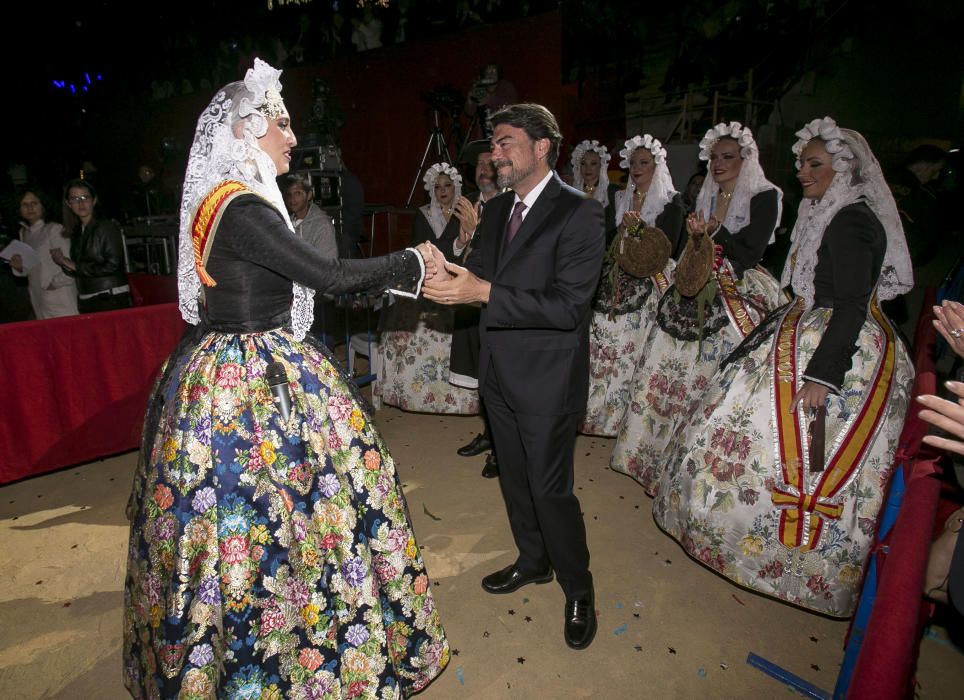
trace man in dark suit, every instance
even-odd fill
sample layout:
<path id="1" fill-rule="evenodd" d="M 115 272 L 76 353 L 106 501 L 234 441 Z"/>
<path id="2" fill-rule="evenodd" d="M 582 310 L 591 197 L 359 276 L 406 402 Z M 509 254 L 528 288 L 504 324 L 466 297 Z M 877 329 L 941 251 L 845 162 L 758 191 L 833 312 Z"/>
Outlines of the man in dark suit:
<path id="1" fill-rule="evenodd" d="M 483 588 L 492 593 L 509 593 L 529 583 L 548 583 L 556 575 L 566 595 L 564 634 L 567 645 L 578 650 L 589 646 L 595 633 L 594 593 L 583 519 L 573 488 L 573 453 L 578 425 L 586 404 L 588 391 L 590 303 L 599 278 L 605 243 L 602 205 L 564 184 L 553 171 L 562 135 L 552 114 L 539 104 L 510 105 L 491 116 L 493 158 L 499 185 L 512 190 L 491 200 L 479 226 L 479 243 L 467 260 L 467 270 L 451 263 L 440 264 L 447 272 L 426 283 L 425 297 L 444 304 L 483 303 L 481 318 L 480 391 L 486 406 L 499 459 L 500 483 L 519 557 L 515 563 L 482 579 Z"/>

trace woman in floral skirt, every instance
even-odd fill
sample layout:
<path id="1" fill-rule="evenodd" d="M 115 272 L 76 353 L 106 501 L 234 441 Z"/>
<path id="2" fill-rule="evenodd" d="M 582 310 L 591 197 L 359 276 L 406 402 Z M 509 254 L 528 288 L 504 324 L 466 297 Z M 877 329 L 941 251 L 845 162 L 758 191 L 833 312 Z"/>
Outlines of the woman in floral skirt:
<path id="1" fill-rule="evenodd" d="M 766 247 L 772 241 L 781 213 L 782 192 L 767 180 L 759 163 L 759 153 L 750 129 L 734 121 L 711 128 L 700 143 L 700 158 L 709 162 L 709 173 L 697 198 L 697 211 L 688 217 L 686 225 L 690 237 L 702 228 L 712 237 L 717 253 L 715 268 L 702 292 L 695 298 L 681 296 L 675 285 L 662 295 L 640 356 L 644 361 L 634 375 L 626 412 L 610 462 L 612 468 L 635 478 L 651 496 L 664 468 L 675 429 L 699 406 L 709 380 L 721 362 L 770 311 L 785 302 L 779 283 L 758 265 Z"/>
<path id="2" fill-rule="evenodd" d="M 617 435 L 627 410 L 637 368 L 645 364 L 641 351 L 655 317 L 658 301 L 669 286 L 669 275 L 674 263 L 670 258 L 662 271 L 651 277 L 637 277 L 623 269 L 617 261 L 617 255 L 627 231 L 635 231 L 641 226 L 654 226 L 666 235 L 670 255 L 678 250 L 684 214 L 681 196 L 675 191 L 666 160 L 666 150 L 659 141 L 647 134 L 628 139 L 620 153 L 622 167 L 629 169 L 630 179 L 626 189 L 616 193 L 615 218 L 617 233 L 610 246 L 603 266 L 600 284 L 593 302 L 593 315 L 590 333 L 590 383 L 586 414 L 581 429 L 584 433 L 612 437 Z"/>
<path id="3" fill-rule="evenodd" d="M 163 369 L 148 409 L 142 451 L 129 506 L 131 532 L 125 593 L 124 675 L 127 688 L 136 698 L 399 698 L 419 691 L 444 669 L 450 655 L 392 459 L 354 389 L 321 344 L 306 334 L 312 320 L 312 288 L 329 293 L 397 291 L 417 294 L 424 274 L 420 254 L 412 250 L 370 260 L 327 260 L 294 234 L 274 177 L 288 169 L 294 138 L 280 93 L 279 72 L 257 59 L 243 81 L 224 86 L 200 117 L 189 159 L 182 202 L 178 277 L 182 315 L 192 325 Z M 291 399 L 275 406 L 273 394 Z"/>
<path id="4" fill-rule="evenodd" d="M 386 404 L 406 410 L 429 413 L 472 415 L 479 412 L 478 390 L 450 384 L 450 357 L 455 318 L 453 309 L 425 300 L 400 299 L 383 312 L 379 345 L 381 357 L 378 375 L 373 388 L 373 396 L 376 408 Z M 430 166 L 423 179 L 431 201 L 419 208 L 413 229 L 413 245 L 427 240 L 437 244 L 448 226 L 453 237 L 460 221 L 453 216 L 455 204 L 461 195 L 461 176 L 454 166 L 442 162 Z"/>
<path id="5" fill-rule="evenodd" d="M 795 300 L 769 317 L 728 359 L 712 381 L 703 406 L 682 430 L 654 502 L 655 520 L 692 556 L 742 586 L 821 613 L 845 618 L 853 612 L 909 399 L 913 369 L 906 349 L 878 304 L 912 288 L 911 264 L 898 211 L 878 164 L 862 136 L 825 118 L 804 126 L 794 147 L 803 195 L 782 282 L 792 287 Z"/>

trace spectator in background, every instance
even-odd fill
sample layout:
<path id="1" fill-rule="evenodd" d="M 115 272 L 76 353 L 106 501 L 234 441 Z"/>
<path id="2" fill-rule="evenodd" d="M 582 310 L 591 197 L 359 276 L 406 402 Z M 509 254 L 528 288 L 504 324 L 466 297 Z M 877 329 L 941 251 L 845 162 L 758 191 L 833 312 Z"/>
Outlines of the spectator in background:
<path id="1" fill-rule="evenodd" d="M 131 297 L 126 275 L 122 235 L 118 224 L 113 220 L 96 218 L 95 209 L 98 200 L 94 186 L 84 180 L 76 179 L 68 182 L 65 187 L 65 201 L 75 221 L 69 226 L 71 243 L 69 259 L 58 247 L 51 250 L 51 258 L 71 276 L 76 279 L 80 313 L 90 313 L 131 307 Z"/>
<path id="2" fill-rule="evenodd" d="M 515 104 L 519 101 L 516 89 L 512 83 L 503 77 L 503 71 L 500 65 L 491 63 L 483 67 L 477 80 L 470 86 L 465 106 L 465 113 L 478 124 L 480 137 L 473 133 L 474 128 L 469 131 L 468 138 L 491 138 L 491 133 L 488 124 L 488 116 L 504 106 Z"/>
<path id="3" fill-rule="evenodd" d="M 687 214 L 693 213 L 696 209 L 698 196 L 706 176 L 702 170 L 693 174 L 689 179 L 683 195 L 683 203 Z"/>
<path id="4" fill-rule="evenodd" d="M 45 319 L 78 314 L 77 288 L 74 280 L 54 260 L 51 254 L 53 250 L 69 249 L 70 242 L 64 235 L 62 224 L 45 220 L 49 207 L 45 205 L 46 198 L 38 189 L 27 188 L 19 199 L 20 227 L 20 240 L 30 246 L 36 253 L 39 260 L 29 269 L 20 255 L 14 255 L 9 262 L 15 276 L 27 277 L 30 300 L 36 319 Z"/>
<path id="5" fill-rule="evenodd" d="M 290 174 L 284 178 L 282 186 L 283 199 L 296 233 L 313 246 L 326 257 L 339 258 L 338 242 L 332 219 L 314 203 L 314 190 L 309 179 L 303 174 Z"/>

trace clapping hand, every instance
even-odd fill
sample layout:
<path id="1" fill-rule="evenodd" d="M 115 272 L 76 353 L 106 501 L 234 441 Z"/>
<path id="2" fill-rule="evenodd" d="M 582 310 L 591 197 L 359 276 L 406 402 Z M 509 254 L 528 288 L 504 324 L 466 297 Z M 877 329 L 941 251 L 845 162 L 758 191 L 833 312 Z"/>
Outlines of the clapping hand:
<path id="1" fill-rule="evenodd" d="M 948 343 L 952 350 L 960 357 L 964 357 L 964 306 L 956 301 L 945 300 L 942 305 L 933 307 L 936 318 L 933 322 L 935 327 Z"/>
<path id="2" fill-rule="evenodd" d="M 454 210 L 454 216 L 460 221 L 459 243 L 464 248 L 471 240 L 478 225 L 481 199 L 473 205 L 466 197 L 460 196 L 455 205 Z"/>

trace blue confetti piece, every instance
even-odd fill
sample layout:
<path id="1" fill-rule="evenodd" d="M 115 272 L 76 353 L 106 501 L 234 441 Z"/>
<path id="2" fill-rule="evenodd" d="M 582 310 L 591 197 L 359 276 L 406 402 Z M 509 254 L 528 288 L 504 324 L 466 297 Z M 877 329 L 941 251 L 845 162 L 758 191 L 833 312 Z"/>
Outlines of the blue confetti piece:
<path id="1" fill-rule="evenodd" d="M 626 631 L 627 629 L 627 624 L 624 624 L 619 627 L 616 628 L 613 632 L 614 636 L 616 636 L 620 635 Z"/>
<path id="2" fill-rule="evenodd" d="M 617 608 L 615 609 L 621 609 L 623 608 L 623 604 L 621 602 L 617 602 L 615 607 Z"/>
<path id="3" fill-rule="evenodd" d="M 705 668 L 701 667 L 698 670 L 697 675 L 701 678 L 706 678 L 706 672 Z"/>
<path id="4" fill-rule="evenodd" d="M 456 676 L 460 684 L 464 686 L 465 683 L 463 670 L 461 666 L 456 668 Z"/>

